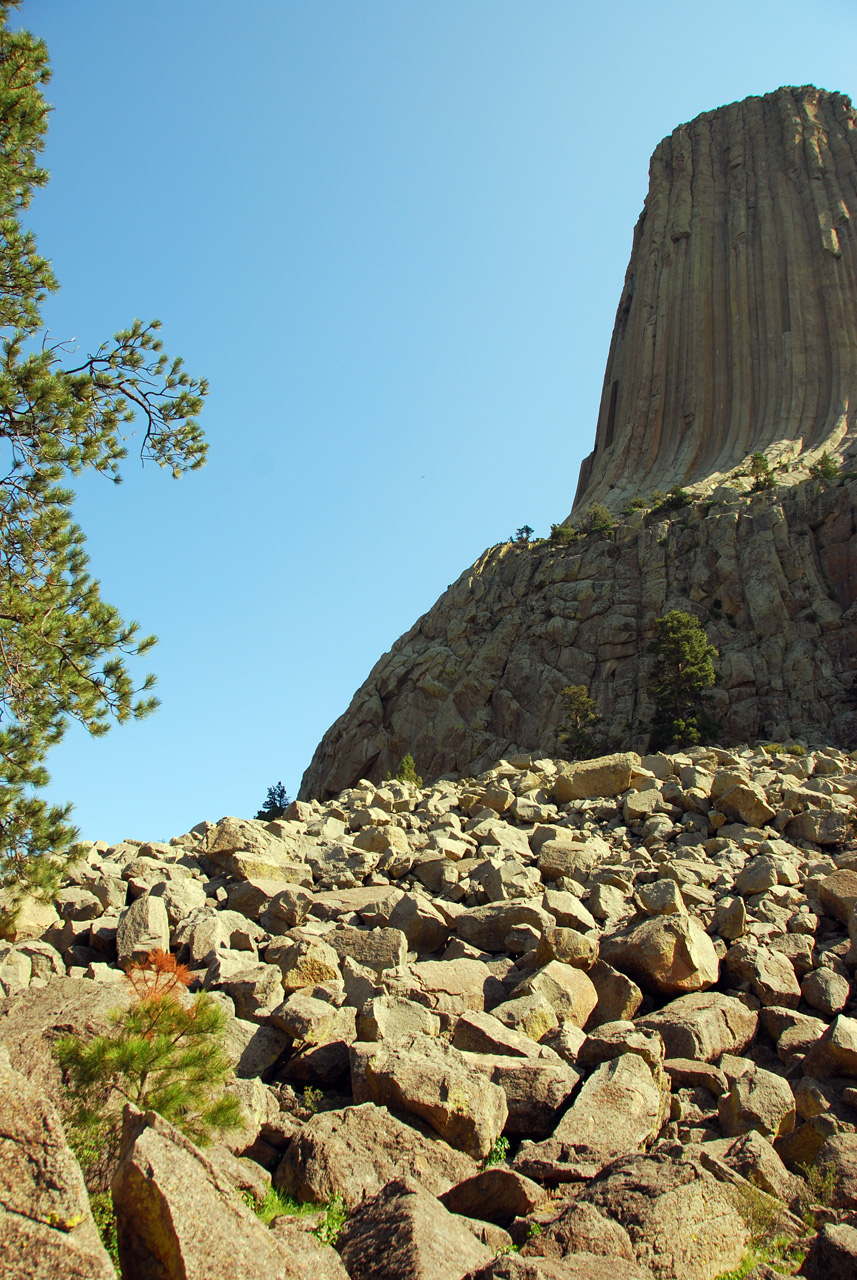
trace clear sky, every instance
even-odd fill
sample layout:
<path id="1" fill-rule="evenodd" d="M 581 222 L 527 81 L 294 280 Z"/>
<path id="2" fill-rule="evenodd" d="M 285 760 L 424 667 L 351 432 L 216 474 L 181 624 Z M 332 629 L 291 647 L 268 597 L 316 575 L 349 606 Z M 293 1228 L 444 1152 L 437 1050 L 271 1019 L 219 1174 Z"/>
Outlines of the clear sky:
<path id="1" fill-rule="evenodd" d="M 28 215 L 62 287 L 45 309 L 52 335 L 91 349 L 134 317 L 163 319 L 165 347 L 212 382 L 202 420 L 211 445 L 207 468 L 177 482 L 130 456 L 121 488 L 93 477 L 80 484 L 78 513 L 106 599 L 161 638 L 140 668 L 156 670 L 163 707 L 151 718 L 94 741 L 74 725 L 49 760 L 52 799 L 74 803 L 84 837 L 167 839 L 204 818 L 252 814 L 278 779 L 294 795 L 317 742 L 382 655 L 483 550 L 527 522 L 541 535 L 570 511 L 580 460 L 590 450 L 611 329 L 654 146 L 677 125 L 721 104 L 795 83 L 857 93 L 857 7 L 852 0 L 715 0 L 322 0 L 25 0 L 18 22 L 47 39 L 54 67 L 46 160 L 53 178 Z"/>

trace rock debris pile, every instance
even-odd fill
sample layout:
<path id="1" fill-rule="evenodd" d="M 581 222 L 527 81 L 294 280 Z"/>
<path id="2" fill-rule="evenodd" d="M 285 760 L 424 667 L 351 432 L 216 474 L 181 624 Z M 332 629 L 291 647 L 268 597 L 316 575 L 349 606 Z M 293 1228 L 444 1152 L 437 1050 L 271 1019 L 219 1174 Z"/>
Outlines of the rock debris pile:
<path id="1" fill-rule="evenodd" d="M 475 779 L 359 784 L 329 802 L 294 802 L 280 820 L 266 823 L 227 817 L 167 842 L 90 846 L 50 908 L 28 903 L 0 954 L 0 1228 L 5 1250 L 0 1276 L 113 1276 L 94 1228 L 83 1183 L 57 1117 L 64 1091 L 50 1045 L 60 1034 L 96 1035 L 129 997 L 123 969 L 156 948 L 171 949 L 228 1011 L 227 1043 L 246 1128 L 202 1152 L 158 1115 L 126 1111 L 114 1194 L 123 1276 L 424 1280 L 709 1280 L 739 1265 L 761 1229 L 809 1249 L 802 1275 L 857 1276 L 857 879 L 857 764 L 841 750 L 767 747 L 640 756 L 628 751 L 581 763 L 513 756 Z M 322 1204 L 340 1197 L 348 1214 L 335 1245 L 318 1241 L 318 1215 L 279 1216 L 267 1227 L 251 1210 L 272 1185 L 282 1196 Z M 828 1202 L 806 1217 L 823 1184 Z"/>

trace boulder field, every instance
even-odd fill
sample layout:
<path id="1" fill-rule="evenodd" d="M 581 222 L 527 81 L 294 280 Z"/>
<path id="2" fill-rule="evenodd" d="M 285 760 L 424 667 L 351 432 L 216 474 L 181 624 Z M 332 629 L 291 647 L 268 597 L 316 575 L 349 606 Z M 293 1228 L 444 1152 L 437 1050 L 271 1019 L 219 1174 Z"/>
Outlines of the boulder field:
<path id="1" fill-rule="evenodd" d="M 123 970 L 155 949 L 171 950 L 228 1014 L 224 1041 L 246 1124 L 225 1142 L 200 1149 L 160 1116 L 126 1108 L 112 1190 L 124 1280 L 343 1280 L 711 1280 L 736 1268 L 764 1238 L 793 1242 L 805 1276 L 857 1277 L 857 840 L 857 762 L 841 750 L 770 745 L 646 756 L 623 752 L 580 763 L 524 755 L 505 759 L 476 778 L 359 784 L 329 801 L 294 802 L 278 821 L 206 821 L 167 843 L 88 844 L 52 905 L 26 903 L 0 950 L 0 1278 L 114 1276 L 94 1223 L 81 1172 L 63 1134 L 64 1084 L 50 1047 L 59 1035 L 103 1033 L 132 995 Z M 325 1213 L 279 1214 L 266 1226 L 254 1210 L 273 1188 L 286 1200 L 341 1207 L 345 1222 L 337 1234 Z M 773 1261 L 754 1270 L 757 1280 L 778 1274 Z"/>

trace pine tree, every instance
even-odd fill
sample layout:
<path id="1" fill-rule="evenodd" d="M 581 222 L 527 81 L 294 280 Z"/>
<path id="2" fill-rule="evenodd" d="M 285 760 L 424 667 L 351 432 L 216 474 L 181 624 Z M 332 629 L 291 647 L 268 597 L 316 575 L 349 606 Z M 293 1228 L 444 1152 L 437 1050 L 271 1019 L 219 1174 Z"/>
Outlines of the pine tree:
<path id="1" fill-rule="evenodd" d="M 557 737 L 562 744 L 568 757 L 571 761 L 589 759 L 598 754 L 591 731 L 602 719 L 595 702 L 590 696 L 585 685 L 565 687 L 561 692 L 564 719 L 557 729 Z"/>
<path id="2" fill-rule="evenodd" d="M 37 163 L 44 144 L 48 109 L 41 91 L 51 77 L 46 46 L 27 32 L 11 30 L 9 20 L 18 0 L 0 0 L 0 399 L 0 446 L 6 466 L 0 472 L 0 933 L 28 892 L 49 899 L 59 882 L 76 831 L 69 821 L 70 806 L 48 805 L 33 793 L 48 782 L 43 760 L 73 718 L 94 734 L 105 733 L 113 720 L 121 722 L 149 714 L 158 703 L 150 694 L 155 677 L 149 676 L 136 688 L 125 657 L 144 653 L 156 642 L 102 599 L 98 582 L 89 576 L 82 532 L 72 518 L 73 491 L 66 482 L 90 468 L 118 484 L 127 424 L 139 417 L 144 427 L 140 454 L 179 475 L 202 466 L 207 448 L 196 418 L 208 388 L 204 380 L 190 378 L 179 359 L 168 359 L 158 337 L 159 322 L 136 321 L 86 356 L 69 360 L 63 343 L 50 344 L 39 310 L 47 294 L 58 288 L 51 267 L 19 220 L 35 189 L 45 185 L 48 175 Z"/>
<path id="3" fill-rule="evenodd" d="M 712 659 L 717 656 L 717 649 L 708 643 L 704 629 L 696 617 L 680 610 L 673 610 L 656 621 L 656 638 L 648 647 L 656 658 L 650 689 L 656 703 L 649 749 L 656 751 L 674 744 L 681 746 L 694 745 L 716 733 L 717 727 L 704 706 L 705 691 L 714 685 L 716 678 Z"/>
<path id="4" fill-rule="evenodd" d="M 61 1037 L 53 1048 L 66 1081 L 71 1128 L 79 1135 L 96 1135 L 100 1144 L 115 1145 L 123 1102 L 128 1101 L 141 1110 L 155 1110 L 198 1143 L 207 1144 L 213 1134 L 240 1126 L 242 1122 L 239 1100 L 223 1091 L 232 1070 L 220 1044 L 227 1016 L 208 992 L 200 991 L 189 1005 L 182 997 L 191 979 L 191 973 L 170 954 L 157 949 L 126 973 L 135 997 L 130 1006 L 115 1016 L 115 1030 L 86 1042 L 75 1036 Z"/>
<path id="5" fill-rule="evenodd" d="M 291 802 L 283 783 L 280 781 L 268 787 L 265 802 L 255 816 L 256 820 L 271 821 L 282 817 Z"/>

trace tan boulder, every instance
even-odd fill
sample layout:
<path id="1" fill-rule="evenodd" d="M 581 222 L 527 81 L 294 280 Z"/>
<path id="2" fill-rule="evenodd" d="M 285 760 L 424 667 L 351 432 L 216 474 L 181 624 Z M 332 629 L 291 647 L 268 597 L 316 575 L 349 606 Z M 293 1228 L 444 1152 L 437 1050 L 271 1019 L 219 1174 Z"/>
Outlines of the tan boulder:
<path id="1" fill-rule="evenodd" d="M 664 1123 L 669 1103 L 669 1081 L 661 1074 L 655 1077 L 643 1057 L 635 1053 L 625 1053 L 602 1064 L 587 1079 L 550 1138 L 543 1142 L 524 1142 L 512 1165 L 522 1173 L 537 1180 L 565 1182 L 591 1178 L 618 1156 L 636 1151 L 655 1137 Z"/>
<path id="2" fill-rule="evenodd" d="M 144 1115 L 126 1107 L 118 1168 L 111 1185 L 117 1219 L 119 1256 L 124 1280 L 151 1280 L 156 1276 L 169 1280 L 200 1280 L 217 1275 L 229 1276 L 233 1280 L 299 1280 L 303 1274 L 268 1229 L 244 1203 L 236 1188 L 190 1140 L 152 1111 Z"/>
<path id="3" fill-rule="evenodd" d="M 666 1005 L 662 1009 L 639 1020 L 638 1025 L 643 1028 L 658 1031 L 663 1040 L 668 1058 L 688 1058 L 712 1063 L 724 1053 L 740 1054 L 754 1037 L 759 1016 L 738 999 L 715 992 L 699 992 L 680 997 Z"/>
<path id="4" fill-rule="evenodd" d="M 582 1028 L 598 1003 L 598 994 L 592 981 L 583 970 L 554 959 L 535 974 L 517 986 L 512 994 L 513 997 L 535 995 L 543 997 L 554 1010 L 560 1021 L 570 1020 L 574 1025 Z"/>
<path id="5" fill-rule="evenodd" d="M 644 987 L 664 995 L 680 995 L 710 987 L 718 980 L 719 962 L 711 940 L 697 919 L 691 916 L 672 915 L 654 917 L 619 931 L 601 942 L 600 959 L 629 975 Z"/>
<path id="6" fill-rule="evenodd" d="M 492 1253 L 457 1215 L 451 1213 L 433 1196 L 411 1179 L 401 1178 L 390 1182 L 379 1192 L 362 1203 L 349 1218 L 343 1229 L 339 1244 L 342 1259 L 352 1280 L 417 1280 L 462 1280 L 467 1271 L 476 1269 L 489 1261 Z"/>
<path id="7" fill-rule="evenodd" d="M 630 787 L 632 771 L 640 765 L 640 756 L 633 752 L 622 752 L 564 766 L 555 779 L 551 797 L 560 803 L 593 797 L 610 797 L 619 795 Z"/>
<path id="8" fill-rule="evenodd" d="M 461 1180 L 472 1177 L 477 1167 L 471 1158 L 442 1141 L 428 1137 L 390 1114 L 386 1108 L 370 1103 L 319 1113 L 311 1117 L 293 1138 L 277 1168 L 273 1182 L 279 1191 L 300 1201 L 326 1202 L 338 1194 L 351 1210 L 366 1197 L 377 1193 L 395 1176 L 411 1177 L 433 1195 L 440 1195 Z"/>
<path id="9" fill-rule="evenodd" d="M 424 1036 L 414 1036 L 394 1044 L 379 1043 L 362 1057 L 360 1071 L 355 1070 L 355 1055 L 360 1055 L 360 1041 L 353 1046 L 352 1067 L 352 1086 L 355 1102 L 372 1101 L 396 1111 L 405 1111 L 422 1119 L 450 1144 L 477 1159 L 485 1158 L 505 1125 L 508 1113 L 505 1095 L 501 1089 L 470 1070 L 467 1059 L 456 1049 L 440 1040 Z"/>
<path id="10" fill-rule="evenodd" d="M 0 1275 L 11 1280 L 36 1280 L 40 1277 L 61 1277 L 65 1280 L 115 1280 L 115 1273 L 95 1225 L 80 1168 L 67 1143 L 60 1119 L 52 1103 L 28 1078 L 12 1069 L 7 1050 L 0 1046 Z"/>

